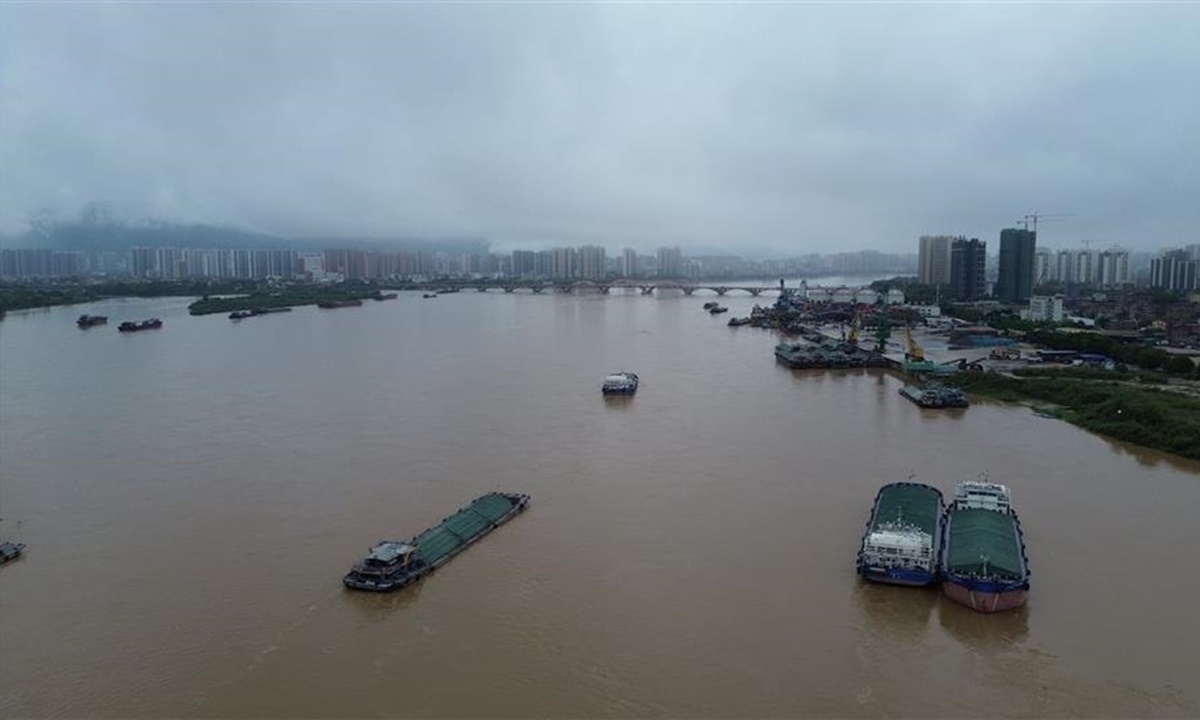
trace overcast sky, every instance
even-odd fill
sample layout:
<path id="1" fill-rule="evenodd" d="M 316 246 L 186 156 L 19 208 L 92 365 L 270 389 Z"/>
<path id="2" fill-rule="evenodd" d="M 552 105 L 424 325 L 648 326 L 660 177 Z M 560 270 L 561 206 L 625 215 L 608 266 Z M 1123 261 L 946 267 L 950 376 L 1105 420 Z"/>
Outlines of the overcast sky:
<path id="1" fill-rule="evenodd" d="M 594 243 L 613 249 L 678 244 L 691 253 L 712 250 L 775 256 L 860 249 L 915 253 L 919 234 L 966 234 L 997 243 L 998 231 L 1031 211 L 1071 213 L 1065 220 L 1039 225 L 1040 246 L 1121 245 L 1143 250 L 1200 242 L 1200 4 L 749 5 L 627 4 L 4 4 L 0 7 L 0 232 L 21 232 L 32 211 L 49 208 L 68 218 L 91 200 L 109 201 L 119 215 L 226 224 L 278 234 L 488 238 L 499 249 Z"/>

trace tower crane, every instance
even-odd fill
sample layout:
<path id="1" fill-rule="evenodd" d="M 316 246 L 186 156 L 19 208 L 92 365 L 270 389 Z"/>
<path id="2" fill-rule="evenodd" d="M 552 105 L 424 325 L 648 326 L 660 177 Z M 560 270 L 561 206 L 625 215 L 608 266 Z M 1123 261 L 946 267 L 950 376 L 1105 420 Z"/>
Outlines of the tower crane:
<path id="1" fill-rule="evenodd" d="M 1032 230 L 1036 233 L 1039 221 L 1046 222 L 1055 222 L 1063 220 L 1074 215 L 1073 213 L 1042 213 L 1035 211 L 1032 213 L 1024 215 L 1023 219 L 1016 221 L 1024 226 L 1024 230 L 1031 230 L 1030 225 L 1032 222 Z"/>

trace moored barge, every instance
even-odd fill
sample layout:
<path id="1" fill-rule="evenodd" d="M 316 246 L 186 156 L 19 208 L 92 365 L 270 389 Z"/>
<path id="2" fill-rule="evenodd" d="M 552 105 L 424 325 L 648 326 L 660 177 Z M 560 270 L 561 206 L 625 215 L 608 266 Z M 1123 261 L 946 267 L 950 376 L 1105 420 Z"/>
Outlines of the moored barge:
<path id="1" fill-rule="evenodd" d="M 928 409 L 964 408 L 969 407 L 969 402 L 965 393 L 960 389 L 942 385 L 928 384 L 924 386 L 905 385 L 899 390 L 900 394 L 920 407 Z"/>
<path id="2" fill-rule="evenodd" d="M 82 314 L 76 321 L 77 326 L 84 329 L 99 325 L 107 324 L 108 320 L 108 316 Z"/>
<path id="3" fill-rule="evenodd" d="M 877 492 L 870 518 L 866 525 L 857 560 L 857 571 L 864 579 L 877 582 L 913 586 L 925 586 L 937 581 L 938 557 L 944 508 L 942 492 L 926 484 L 905 481 L 885 485 Z"/>
<path id="4" fill-rule="evenodd" d="M 637 392 L 639 384 L 639 378 L 635 373 L 629 372 L 619 372 L 607 375 L 604 379 L 601 386 L 602 394 L 607 395 L 631 395 Z"/>
<path id="5" fill-rule="evenodd" d="M 163 326 L 163 322 L 158 317 L 140 321 L 123 321 L 118 327 L 118 332 L 134 332 L 155 329 L 159 329 Z"/>
<path id="6" fill-rule="evenodd" d="M 945 514 L 941 555 L 942 590 L 953 600 L 980 612 L 990 613 L 1023 606 L 1026 602 L 1030 585 L 1028 563 L 1020 520 L 1012 507 L 1010 490 L 1004 485 L 980 481 L 965 481 L 958 484 L 954 499 Z"/>
<path id="7" fill-rule="evenodd" d="M 374 546 L 363 560 L 357 562 L 343 579 L 343 584 L 350 589 L 384 592 L 400 589 L 431 573 L 472 544 L 525 510 L 530 502 L 529 495 L 494 492 L 482 496 L 434 526 L 407 541 L 383 541 Z"/>

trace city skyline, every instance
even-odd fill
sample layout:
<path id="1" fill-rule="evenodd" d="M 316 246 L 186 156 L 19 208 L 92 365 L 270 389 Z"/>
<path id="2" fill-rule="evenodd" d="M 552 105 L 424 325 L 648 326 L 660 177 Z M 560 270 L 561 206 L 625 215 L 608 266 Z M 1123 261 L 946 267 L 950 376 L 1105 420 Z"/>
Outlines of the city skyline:
<path id="1" fill-rule="evenodd" d="M 1200 67 L 1192 30 L 1200 21 L 1200 5 L 1064 5 L 475 5 L 367 4 L 345 13 L 322 5 L 3 4 L 0 20 L 0 233 L 17 236 L 44 209 L 69 217 L 92 201 L 108 201 L 120 216 L 222 225 L 285 238 L 481 237 L 502 251 L 562 245 L 651 248 L 674 245 L 760 258 L 869 248 L 900 253 L 921 233 L 984 237 L 1030 213 L 1070 213 L 1070 219 L 1038 230 L 1051 245 L 1116 244 L 1139 251 L 1195 243 L 1200 210 L 1190 197 L 1200 182 L 1200 148 L 1187 140 L 1200 122 L 1200 102 L 1186 92 Z"/>

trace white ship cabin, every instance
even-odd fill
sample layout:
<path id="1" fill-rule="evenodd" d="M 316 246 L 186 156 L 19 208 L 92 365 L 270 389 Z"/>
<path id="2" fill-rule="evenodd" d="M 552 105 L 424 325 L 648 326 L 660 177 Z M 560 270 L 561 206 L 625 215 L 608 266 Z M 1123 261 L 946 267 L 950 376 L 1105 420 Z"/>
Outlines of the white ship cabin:
<path id="1" fill-rule="evenodd" d="M 409 543 L 390 541 L 384 541 L 373 547 L 363 564 L 372 568 L 391 568 L 398 564 L 407 566 L 417 548 Z"/>
<path id="2" fill-rule="evenodd" d="M 963 481 L 958 484 L 955 495 L 955 505 L 961 509 L 985 509 L 1003 513 L 1011 511 L 1011 497 L 1009 489 L 1005 485 L 983 481 Z"/>
<path id="3" fill-rule="evenodd" d="M 868 535 L 864 543 L 862 555 L 863 562 L 870 567 L 893 567 L 914 568 L 933 571 L 933 537 L 929 534 L 913 528 L 888 528 L 875 530 Z"/>

